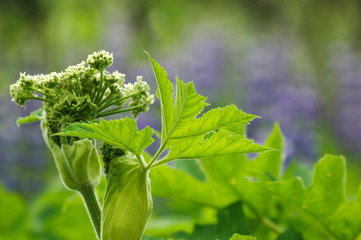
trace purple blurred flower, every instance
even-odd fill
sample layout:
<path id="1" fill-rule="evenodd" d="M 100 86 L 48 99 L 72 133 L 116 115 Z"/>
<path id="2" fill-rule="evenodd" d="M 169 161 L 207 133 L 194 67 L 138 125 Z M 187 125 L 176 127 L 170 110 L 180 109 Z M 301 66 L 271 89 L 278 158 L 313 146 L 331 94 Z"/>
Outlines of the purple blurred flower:
<path id="1" fill-rule="evenodd" d="M 275 122 L 280 122 L 283 131 L 286 137 L 288 147 L 288 151 L 291 156 L 304 160 L 314 160 L 316 152 L 316 141 L 313 132 L 318 106 L 318 101 L 316 92 L 307 84 L 307 78 L 311 77 L 303 75 L 301 79 L 290 69 L 291 58 L 290 49 L 287 43 L 279 39 L 276 41 L 267 41 L 256 44 L 251 48 L 247 57 L 248 62 L 246 66 L 247 96 L 246 104 L 249 111 L 262 117 L 262 119 L 254 121 L 249 128 L 249 135 L 257 140 L 264 139 L 268 133 L 271 125 Z"/>
<path id="2" fill-rule="evenodd" d="M 341 139 L 340 144 L 349 150 L 361 152 L 360 144 L 361 142 L 361 60 L 357 54 L 350 49 L 343 47 L 339 47 L 333 54 L 332 68 L 335 72 L 338 83 L 338 93 L 336 99 L 336 104 L 337 108 L 335 113 L 334 126 Z"/>
<path id="3" fill-rule="evenodd" d="M 40 180 L 47 175 L 47 168 L 54 163 L 47 158 L 47 152 L 41 134 L 39 123 L 35 123 L 22 126 L 21 129 L 16 126 L 16 120 L 20 114 L 21 115 L 25 116 L 30 114 L 31 111 L 37 109 L 40 105 L 36 102 L 30 101 L 27 105 L 26 112 L 16 106 L 14 103 L 10 102 L 10 96 L 5 96 L 8 98 L 0 99 L 0 111 L 7 114 L 0 115 L 0 153 L 0 179 L 8 188 L 15 189 L 26 195 L 32 195 L 44 185 L 42 184 L 37 184 L 35 189 L 32 182 L 46 182 Z"/>

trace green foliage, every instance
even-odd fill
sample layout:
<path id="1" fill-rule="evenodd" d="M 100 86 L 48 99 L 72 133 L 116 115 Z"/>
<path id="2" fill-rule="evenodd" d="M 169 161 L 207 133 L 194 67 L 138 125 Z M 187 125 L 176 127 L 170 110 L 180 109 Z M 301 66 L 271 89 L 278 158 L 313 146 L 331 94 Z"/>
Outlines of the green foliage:
<path id="1" fill-rule="evenodd" d="M 34 122 L 41 121 L 43 116 L 44 109 L 43 107 L 38 109 L 37 110 L 32 112 L 29 116 L 25 117 L 19 117 L 17 121 L 17 125 L 20 126 L 22 124 L 30 123 Z"/>
<path id="2" fill-rule="evenodd" d="M 254 144 L 253 140 L 249 140 L 245 137 L 226 130 L 220 130 L 212 135 L 212 136 L 204 140 L 204 136 L 195 137 L 185 140 L 173 145 L 170 149 L 169 153 L 159 164 L 171 161 L 177 159 L 183 159 L 204 158 L 225 155 L 232 154 L 238 152 L 249 153 L 256 152 L 260 152 L 270 150 L 269 148 L 266 148 L 258 144 Z"/>
<path id="3" fill-rule="evenodd" d="M 139 131 L 138 132 L 136 121 L 127 117 L 126 118 L 117 120 L 113 120 L 109 121 L 102 120 L 98 123 L 78 123 L 72 124 L 63 130 L 59 135 L 66 136 L 75 136 L 85 138 L 91 138 L 96 139 L 118 146 L 123 149 L 131 152 L 137 155 L 141 155 L 145 148 L 146 148 L 155 140 L 152 138 L 153 132 L 149 126 Z"/>
<path id="4" fill-rule="evenodd" d="M 178 233 L 174 235 L 175 238 L 179 238 L 187 240 L 201 240 L 214 239 L 225 240 L 230 238 L 234 232 L 245 234 L 249 234 L 248 222 L 244 214 L 242 202 L 236 202 L 225 208 L 220 210 L 217 215 L 217 220 L 218 220 L 216 225 L 196 225 L 192 234 L 190 235 L 183 233 Z"/>
<path id="5" fill-rule="evenodd" d="M 325 239 L 350 240 L 358 238 L 361 227 L 361 222 L 358 217 L 361 209 L 359 194 L 354 201 L 347 200 L 345 193 L 345 161 L 343 157 L 328 155 L 319 160 L 314 169 L 312 182 L 310 186 L 305 188 L 302 180 L 298 177 L 290 177 L 284 178 L 281 170 L 283 163 L 282 153 L 283 139 L 279 126 L 275 125 L 274 129 L 266 141 L 265 146 L 280 150 L 278 151 L 260 153 L 255 159 L 250 160 L 244 155 L 236 155 L 206 159 L 199 161 L 200 166 L 206 177 L 206 181 L 201 181 L 178 168 L 163 166 L 153 169 L 151 176 L 153 187 L 153 195 L 157 196 L 181 199 L 198 204 L 201 207 L 213 207 L 220 210 L 236 201 L 242 201 L 244 210 L 251 234 L 260 239 L 292 239 L 317 240 Z M 196 227 L 194 234 L 200 234 Z M 238 221 L 242 221 L 243 218 L 241 214 Z M 167 186 L 161 188 L 165 183 L 167 181 Z"/>
<path id="6" fill-rule="evenodd" d="M 301 234 L 297 233 L 293 228 L 288 228 L 288 229 L 278 236 L 276 240 L 301 240 L 303 239 Z"/>
<path id="7" fill-rule="evenodd" d="M 235 234 L 229 239 L 232 240 L 256 240 L 256 238 L 249 236 L 242 235 L 236 234 Z"/>
<path id="8" fill-rule="evenodd" d="M 8 192 L 0 183 L 0 211 L 2 216 L 0 219 L 0 239 L 26 239 L 24 228 L 27 215 L 26 211 L 27 207 L 25 201 L 19 196 L 14 193 Z"/>

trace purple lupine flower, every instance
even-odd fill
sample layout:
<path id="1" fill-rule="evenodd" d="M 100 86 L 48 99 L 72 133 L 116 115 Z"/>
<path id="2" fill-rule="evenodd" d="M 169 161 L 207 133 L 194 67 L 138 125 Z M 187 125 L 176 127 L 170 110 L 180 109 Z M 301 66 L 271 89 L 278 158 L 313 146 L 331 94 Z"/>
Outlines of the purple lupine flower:
<path id="1" fill-rule="evenodd" d="M 335 112 L 334 126 L 340 138 L 339 143 L 345 148 L 351 151 L 357 152 L 361 152 L 360 144 L 361 142 L 361 60 L 356 53 L 352 52 L 352 50 L 345 47 L 339 47 L 333 54 L 332 69 L 334 70 L 338 86 L 338 91 L 336 103 L 336 108 L 337 112 Z"/>
<path id="2" fill-rule="evenodd" d="M 301 80 L 290 68 L 291 61 L 289 47 L 282 41 L 266 41 L 255 45 L 250 51 L 247 57 L 248 62 L 245 67 L 247 86 L 247 99 L 246 104 L 248 109 L 253 113 L 263 117 L 259 120 L 256 120 L 249 129 L 249 134 L 257 140 L 264 139 L 271 126 L 275 122 L 280 122 L 287 141 L 288 150 L 292 156 L 304 160 L 314 160 L 316 153 L 316 141 L 313 132 L 318 106 L 318 102 L 316 92 L 308 85 L 307 76 L 303 75 Z"/>
<path id="3" fill-rule="evenodd" d="M 172 72 L 181 74 L 180 78 L 186 81 L 193 81 L 198 92 L 203 95 L 210 97 L 211 100 L 216 98 L 220 95 L 224 77 L 225 77 L 226 59 L 226 44 L 219 34 L 213 33 L 203 33 L 197 35 L 189 41 L 185 47 L 184 56 L 180 63 L 174 65 L 180 67 Z"/>
<path id="4" fill-rule="evenodd" d="M 40 133 L 39 130 L 39 123 L 30 124 L 20 129 L 16 126 L 16 121 L 17 117 L 20 113 L 20 109 L 16 108 L 7 96 L 6 100 L 0 99 L 0 111 L 7 114 L 0 115 L 0 120 L 2 123 L 0 127 L 0 170 L 1 182 L 3 182 L 7 188 L 15 189 L 26 195 L 33 194 L 44 185 L 42 180 L 46 175 L 46 168 L 49 167 L 46 163 L 47 152 Z M 38 108 L 40 106 L 34 101 L 28 101 L 26 112 L 21 112 L 24 116 L 29 115 L 31 111 Z M 30 183 L 34 181 L 38 182 L 37 188 L 33 189 Z"/>

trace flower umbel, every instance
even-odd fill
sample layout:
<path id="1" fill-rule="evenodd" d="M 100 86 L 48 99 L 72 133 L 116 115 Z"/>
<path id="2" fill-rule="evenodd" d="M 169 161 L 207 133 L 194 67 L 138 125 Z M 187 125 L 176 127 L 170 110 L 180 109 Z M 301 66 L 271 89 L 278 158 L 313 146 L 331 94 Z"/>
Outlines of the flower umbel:
<path id="1" fill-rule="evenodd" d="M 113 54 L 103 50 L 102 51 L 96 52 L 88 56 L 87 62 L 90 67 L 101 71 L 105 69 L 110 66 L 113 62 Z"/>
<path id="2" fill-rule="evenodd" d="M 70 66 L 63 71 L 58 73 L 54 72 L 46 75 L 28 75 L 22 72 L 18 81 L 9 88 L 14 102 L 21 106 L 25 104 L 27 100 L 35 99 L 43 101 L 45 105 L 45 115 L 51 135 L 58 133 L 62 128 L 70 123 L 82 121 L 88 121 L 118 113 L 130 111 L 135 118 L 140 113 L 148 110 L 150 105 L 154 100 L 154 96 L 150 94 L 148 84 L 143 81 L 141 77 L 137 77 L 137 81 L 133 84 L 129 83 L 123 85 L 125 81 L 125 75 L 117 71 L 110 73 L 104 70 L 113 63 L 113 54 L 103 50 L 89 55 L 87 61 L 88 67 L 84 61 L 74 66 Z M 60 136 L 52 136 L 53 141 L 60 145 Z"/>

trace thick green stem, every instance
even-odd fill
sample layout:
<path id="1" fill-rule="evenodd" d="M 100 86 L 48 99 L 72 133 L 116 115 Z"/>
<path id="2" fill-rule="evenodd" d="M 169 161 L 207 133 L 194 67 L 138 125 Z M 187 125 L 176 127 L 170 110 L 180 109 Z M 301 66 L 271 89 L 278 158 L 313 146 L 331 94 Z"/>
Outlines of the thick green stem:
<path id="1" fill-rule="evenodd" d="M 100 239 L 100 233 L 101 215 L 101 211 L 99 202 L 96 196 L 95 189 L 95 188 L 90 185 L 87 184 L 82 187 L 79 191 L 79 193 L 82 197 L 87 209 L 88 213 L 90 217 L 95 231 L 97 235 L 97 238 Z"/>

